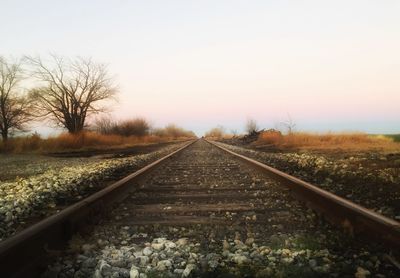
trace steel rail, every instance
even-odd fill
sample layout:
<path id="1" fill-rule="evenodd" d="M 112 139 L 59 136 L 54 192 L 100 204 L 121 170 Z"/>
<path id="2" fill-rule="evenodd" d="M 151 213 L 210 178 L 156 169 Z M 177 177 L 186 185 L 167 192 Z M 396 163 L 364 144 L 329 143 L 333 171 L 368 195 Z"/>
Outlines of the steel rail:
<path id="1" fill-rule="evenodd" d="M 47 259 L 51 254 L 58 253 L 51 250 L 58 250 L 64 246 L 73 234 L 83 230 L 86 226 L 94 221 L 112 204 L 127 197 L 125 193 L 131 189 L 132 183 L 146 173 L 158 166 L 164 161 L 185 149 L 197 140 L 192 140 L 177 150 L 155 161 L 133 173 L 103 189 L 49 217 L 29 227 L 0 243 L 0 277 L 37 277 L 45 268 Z"/>
<path id="2" fill-rule="evenodd" d="M 375 242 L 380 243 L 393 250 L 398 251 L 400 247 L 400 222 L 398 222 L 329 192 L 309 183 L 278 170 L 272 167 L 240 154 L 234 152 L 212 141 L 206 140 L 210 144 L 236 157 L 250 165 L 260 170 L 289 188 L 297 198 L 301 199 L 306 205 L 325 217 L 329 221 L 334 224 L 341 226 L 344 230 L 352 236 L 357 235 L 364 235 L 375 240 Z"/>

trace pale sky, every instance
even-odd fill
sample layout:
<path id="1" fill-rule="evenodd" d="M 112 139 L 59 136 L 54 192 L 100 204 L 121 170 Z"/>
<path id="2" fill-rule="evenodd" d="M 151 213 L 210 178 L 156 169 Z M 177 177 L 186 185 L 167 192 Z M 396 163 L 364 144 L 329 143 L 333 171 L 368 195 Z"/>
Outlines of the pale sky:
<path id="1" fill-rule="evenodd" d="M 203 0 L 159 1 L 76 1 L 37 1 L 0 0 L 1 17 L 0 38 L 0 55 L 17 57 L 21 55 L 45 55 L 51 52 L 67 56 L 91 56 L 94 60 L 108 64 L 110 73 L 115 76 L 120 89 L 119 102 L 113 105 L 115 118 L 120 119 L 143 115 L 159 127 L 172 122 L 194 131 L 199 135 L 218 124 L 241 132 L 247 117 L 255 118 L 261 127 L 272 127 L 290 114 L 300 130 L 315 131 L 363 131 L 371 133 L 400 133 L 400 0 L 322 1 L 266 1 Z"/>

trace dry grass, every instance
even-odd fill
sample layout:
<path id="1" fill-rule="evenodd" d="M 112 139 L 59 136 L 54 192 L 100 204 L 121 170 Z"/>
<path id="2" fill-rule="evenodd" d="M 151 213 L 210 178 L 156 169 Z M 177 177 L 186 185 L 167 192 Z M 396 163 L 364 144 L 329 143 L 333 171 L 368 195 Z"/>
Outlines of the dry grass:
<path id="1" fill-rule="evenodd" d="M 213 140 L 230 139 L 234 137 L 234 135 L 232 134 L 226 133 L 224 128 L 222 126 L 218 126 L 216 127 L 215 127 L 206 132 L 204 136 L 209 139 Z"/>
<path id="2" fill-rule="evenodd" d="M 204 137 L 211 140 L 229 140 L 234 138 L 235 136 L 233 134 L 229 134 L 215 135 L 205 134 L 205 136 Z"/>
<path id="3" fill-rule="evenodd" d="M 165 141 L 164 139 L 156 136 L 131 136 L 109 135 L 105 135 L 93 132 L 84 132 L 79 134 L 71 134 L 65 133 L 60 135 L 56 137 L 52 137 L 45 140 L 45 146 L 50 149 L 55 150 L 62 150 L 75 149 L 90 148 L 99 147 L 101 148 L 119 146 L 126 146 L 147 143 L 156 143 L 160 142 Z"/>
<path id="4" fill-rule="evenodd" d="M 151 134 L 155 135 L 155 136 L 171 138 L 196 138 L 196 136 L 192 131 L 186 130 L 180 127 L 173 124 L 169 124 L 163 128 L 158 128 L 153 130 Z"/>
<path id="5" fill-rule="evenodd" d="M 212 129 L 205 133 L 205 137 L 210 139 L 217 140 L 224 138 L 225 132 L 223 128 L 221 127 L 214 127 L 216 128 L 212 128 Z"/>
<path id="6" fill-rule="evenodd" d="M 105 135 L 94 132 L 84 132 L 77 134 L 64 133 L 57 136 L 44 139 L 36 134 L 25 137 L 19 137 L 11 139 L 5 144 L 0 142 L 0 151 L 17 153 L 34 152 L 41 152 L 45 153 L 50 152 L 62 152 L 70 150 L 104 149 L 109 148 L 120 148 L 132 146 L 140 144 L 158 143 L 178 140 L 189 139 L 186 137 L 173 137 L 152 135 L 140 136 L 133 136 Z"/>
<path id="7" fill-rule="evenodd" d="M 278 132 L 262 132 L 258 139 L 254 144 L 255 145 L 262 146 L 260 145 L 275 147 L 281 149 L 304 149 L 327 150 L 354 150 L 358 151 L 373 150 L 377 150 L 400 151 L 400 144 L 393 141 L 394 139 L 383 136 L 373 136 L 363 133 L 332 133 L 320 134 L 299 132 L 283 135 Z"/>

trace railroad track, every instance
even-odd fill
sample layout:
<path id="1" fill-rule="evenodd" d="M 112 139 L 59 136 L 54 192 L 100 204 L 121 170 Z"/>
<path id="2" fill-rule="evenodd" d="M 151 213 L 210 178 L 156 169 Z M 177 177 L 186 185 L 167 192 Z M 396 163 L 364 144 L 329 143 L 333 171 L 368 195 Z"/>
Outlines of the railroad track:
<path id="1" fill-rule="evenodd" d="M 5 241 L 0 244 L 0 272 L 2 277 L 26 277 L 37 276 L 47 269 L 44 275 L 53 277 L 58 272 L 63 273 L 64 277 L 86 277 L 94 274 L 98 277 L 135 277 L 143 272 L 167 272 L 178 277 L 188 275 L 196 276 L 207 273 L 211 277 L 228 272 L 239 277 L 246 275 L 270 276 L 304 272 L 305 277 L 327 275 L 331 273 L 341 276 L 370 272 L 388 277 L 397 275 L 396 261 L 389 253 L 400 246 L 400 224 L 267 166 L 227 150 L 217 144 L 203 140 L 198 140 L 159 160 L 103 190 Z M 70 252 L 63 253 L 66 241 L 79 231 L 84 238 L 74 236 L 69 245 Z M 339 227 L 335 228 L 305 206 L 307 205 Z M 47 268 L 48 257 L 55 255 L 59 257 Z M 374 239 L 369 243 L 365 238 Z"/>

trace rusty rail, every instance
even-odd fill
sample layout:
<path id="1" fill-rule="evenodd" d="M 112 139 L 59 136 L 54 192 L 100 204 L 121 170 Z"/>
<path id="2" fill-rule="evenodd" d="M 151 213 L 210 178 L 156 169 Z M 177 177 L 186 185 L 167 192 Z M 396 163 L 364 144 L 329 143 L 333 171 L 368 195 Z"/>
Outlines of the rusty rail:
<path id="1" fill-rule="evenodd" d="M 358 234 L 367 236 L 384 245 L 391 249 L 399 251 L 400 245 L 400 223 L 394 220 L 384 216 L 320 188 L 255 160 L 234 152 L 212 141 L 206 140 L 210 144 L 236 157 L 254 167 L 257 168 L 287 187 L 291 189 L 295 196 L 305 202 L 307 206 L 311 208 L 323 216 L 332 223 L 341 226 L 347 232 L 352 235 Z"/>
<path id="2" fill-rule="evenodd" d="M 83 200 L 68 207 L 60 212 L 45 219 L 33 225 L 0 243 L 0 277 L 36 277 L 45 269 L 48 256 L 64 246 L 74 233 L 81 231 L 89 224 L 99 218 L 106 208 L 125 197 L 125 193 L 130 190 L 133 182 L 147 172 L 153 169 L 162 162 L 176 154 L 191 145 L 195 140 L 189 142 L 177 150 L 167 155 L 144 167 Z"/>

